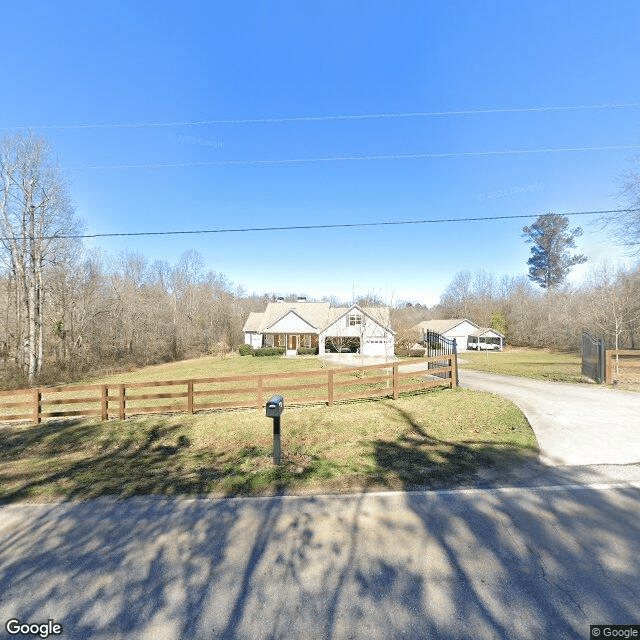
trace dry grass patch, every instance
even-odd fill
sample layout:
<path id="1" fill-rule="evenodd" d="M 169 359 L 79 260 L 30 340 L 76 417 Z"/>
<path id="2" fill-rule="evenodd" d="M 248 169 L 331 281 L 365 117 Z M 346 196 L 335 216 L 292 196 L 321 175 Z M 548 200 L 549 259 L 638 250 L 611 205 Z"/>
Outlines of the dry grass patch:
<path id="1" fill-rule="evenodd" d="M 86 379 L 85 383 L 114 384 L 149 381 L 193 379 L 223 376 L 265 374 L 272 373 L 305 371 L 318 369 L 322 368 L 322 362 L 316 357 L 298 357 L 294 358 L 274 357 L 259 357 L 231 355 L 229 356 L 210 356 L 157 365 L 123 373 Z"/>

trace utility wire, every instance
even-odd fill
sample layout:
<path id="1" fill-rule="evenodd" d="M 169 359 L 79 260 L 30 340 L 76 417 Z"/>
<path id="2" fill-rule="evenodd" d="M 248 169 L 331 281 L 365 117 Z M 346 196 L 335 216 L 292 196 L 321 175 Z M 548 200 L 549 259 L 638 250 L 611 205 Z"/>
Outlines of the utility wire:
<path id="1" fill-rule="evenodd" d="M 283 159 L 226 160 L 214 161 L 143 164 L 115 165 L 95 165 L 71 166 L 66 169 L 77 170 L 87 169 L 92 170 L 151 169 L 197 167 L 229 165 L 282 164 L 308 163 L 342 161 L 383 160 L 423 159 L 434 158 L 463 157 L 476 157 L 506 155 L 517 155 L 562 152 L 580 152 L 640 149 L 640 145 L 613 145 L 615 146 L 550 148 L 515 150 L 504 150 L 477 152 L 456 152 L 413 154 L 378 155 L 360 156 L 347 156 Z"/>
<path id="2" fill-rule="evenodd" d="M 108 237 L 155 236 L 212 234 L 253 232 L 345 228 L 409 225 L 440 223 L 453 223 L 504 220 L 536 217 L 541 214 L 521 214 L 521 215 L 436 219 L 358 223 L 346 223 L 268 227 L 227 228 L 223 229 L 180 231 L 160 231 L 92 234 L 76 235 L 62 235 L 46 236 L 42 238 L 46 240 L 57 239 L 80 239 Z M 620 213 L 639 212 L 638 208 L 610 210 L 571 212 L 555 214 L 565 216 L 600 215 L 610 213 Z M 1 241 L 6 241 L 10 239 L 6 237 L 0 237 Z M 18 237 L 17 240 L 24 240 L 24 237 Z"/>
<path id="3" fill-rule="evenodd" d="M 499 108 L 487 109 L 419 112 L 374 114 L 327 115 L 266 118 L 236 119 L 213 119 L 193 121 L 154 122 L 140 123 L 96 123 L 49 125 L 35 125 L 11 127 L 13 129 L 36 129 L 43 130 L 129 128 L 147 128 L 210 125 L 230 125 L 324 121 L 341 120 L 361 120 L 451 116 L 514 113 L 549 112 L 635 108 L 640 107 L 640 103 L 616 103 L 612 104 L 566 106 L 546 107 Z"/>

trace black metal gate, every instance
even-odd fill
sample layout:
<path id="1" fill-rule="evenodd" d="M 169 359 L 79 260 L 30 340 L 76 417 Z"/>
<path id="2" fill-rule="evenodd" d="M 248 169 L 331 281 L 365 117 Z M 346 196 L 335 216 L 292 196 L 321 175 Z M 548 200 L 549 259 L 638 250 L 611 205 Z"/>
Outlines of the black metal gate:
<path id="1" fill-rule="evenodd" d="M 583 330 L 582 335 L 582 375 L 598 383 L 603 383 L 605 380 L 605 347 L 604 338 L 596 339 L 587 332 Z"/>
<path id="2" fill-rule="evenodd" d="M 429 357 L 441 355 L 457 355 L 457 346 L 455 338 L 451 339 L 447 338 L 436 332 L 428 330 L 424 335 L 424 345 L 426 349 L 425 356 Z M 435 361 L 428 364 L 428 368 L 433 369 L 448 366 L 448 360 Z M 433 374 L 446 379 L 451 377 L 450 373 L 446 372 Z M 456 386 L 459 381 L 456 378 Z M 456 376 L 457 374 L 457 366 L 456 368 Z"/>

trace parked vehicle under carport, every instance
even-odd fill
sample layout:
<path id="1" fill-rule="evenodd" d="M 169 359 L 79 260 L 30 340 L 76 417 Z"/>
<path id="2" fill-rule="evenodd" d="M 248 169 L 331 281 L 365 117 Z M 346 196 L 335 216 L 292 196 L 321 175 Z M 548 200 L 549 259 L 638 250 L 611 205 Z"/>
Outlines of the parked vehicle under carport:
<path id="1" fill-rule="evenodd" d="M 360 337 L 330 336 L 325 338 L 325 351 L 336 353 L 360 353 Z"/>
<path id="2" fill-rule="evenodd" d="M 470 342 L 467 346 L 467 350 L 493 350 L 497 351 L 501 350 L 500 345 L 496 343 L 486 342 Z"/>

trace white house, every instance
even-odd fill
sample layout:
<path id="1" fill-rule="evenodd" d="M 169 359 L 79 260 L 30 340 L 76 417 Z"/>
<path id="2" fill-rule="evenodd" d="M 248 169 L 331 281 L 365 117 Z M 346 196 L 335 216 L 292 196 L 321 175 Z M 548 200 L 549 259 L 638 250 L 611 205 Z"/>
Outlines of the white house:
<path id="1" fill-rule="evenodd" d="M 268 304 L 266 310 L 261 313 L 251 312 L 244 326 L 244 341 L 255 348 L 266 347 L 285 347 L 288 355 L 294 355 L 299 347 L 318 348 L 319 356 L 332 351 L 346 351 L 358 353 L 364 356 L 394 356 L 395 333 L 389 326 L 389 307 L 364 307 L 354 304 L 349 307 L 333 307 L 327 302 L 308 302 L 300 300 L 295 303 L 277 302 Z"/>
<path id="2" fill-rule="evenodd" d="M 471 349 L 476 349 L 478 344 L 483 345 L 481 348 L 485 348 L 485 343 L 494 345 L 501 349 L 503 345 L 504 335 L 490 328 L 482 327 L 466 319 L 443 319 L 439 320 L 431 320 L 421 322 L 414 326 L 413 330 L 418 331 L 424 342 L 428 331 L 436 332 L 449 339 L 455 338 L 458 352 Z"/>
<path id="3" fill-rule="evenodd" d="M 478 325 L 466 319 L 441 319 L 435 320 L 423 321 L 414 326 L 413 329 L 420 332 L 423 342 L 428 331 L 436 332 L 449 339 L 455 338 L 458 352 L 466 350 L 469 340 L 469 336 L 480 329 Z"/>

